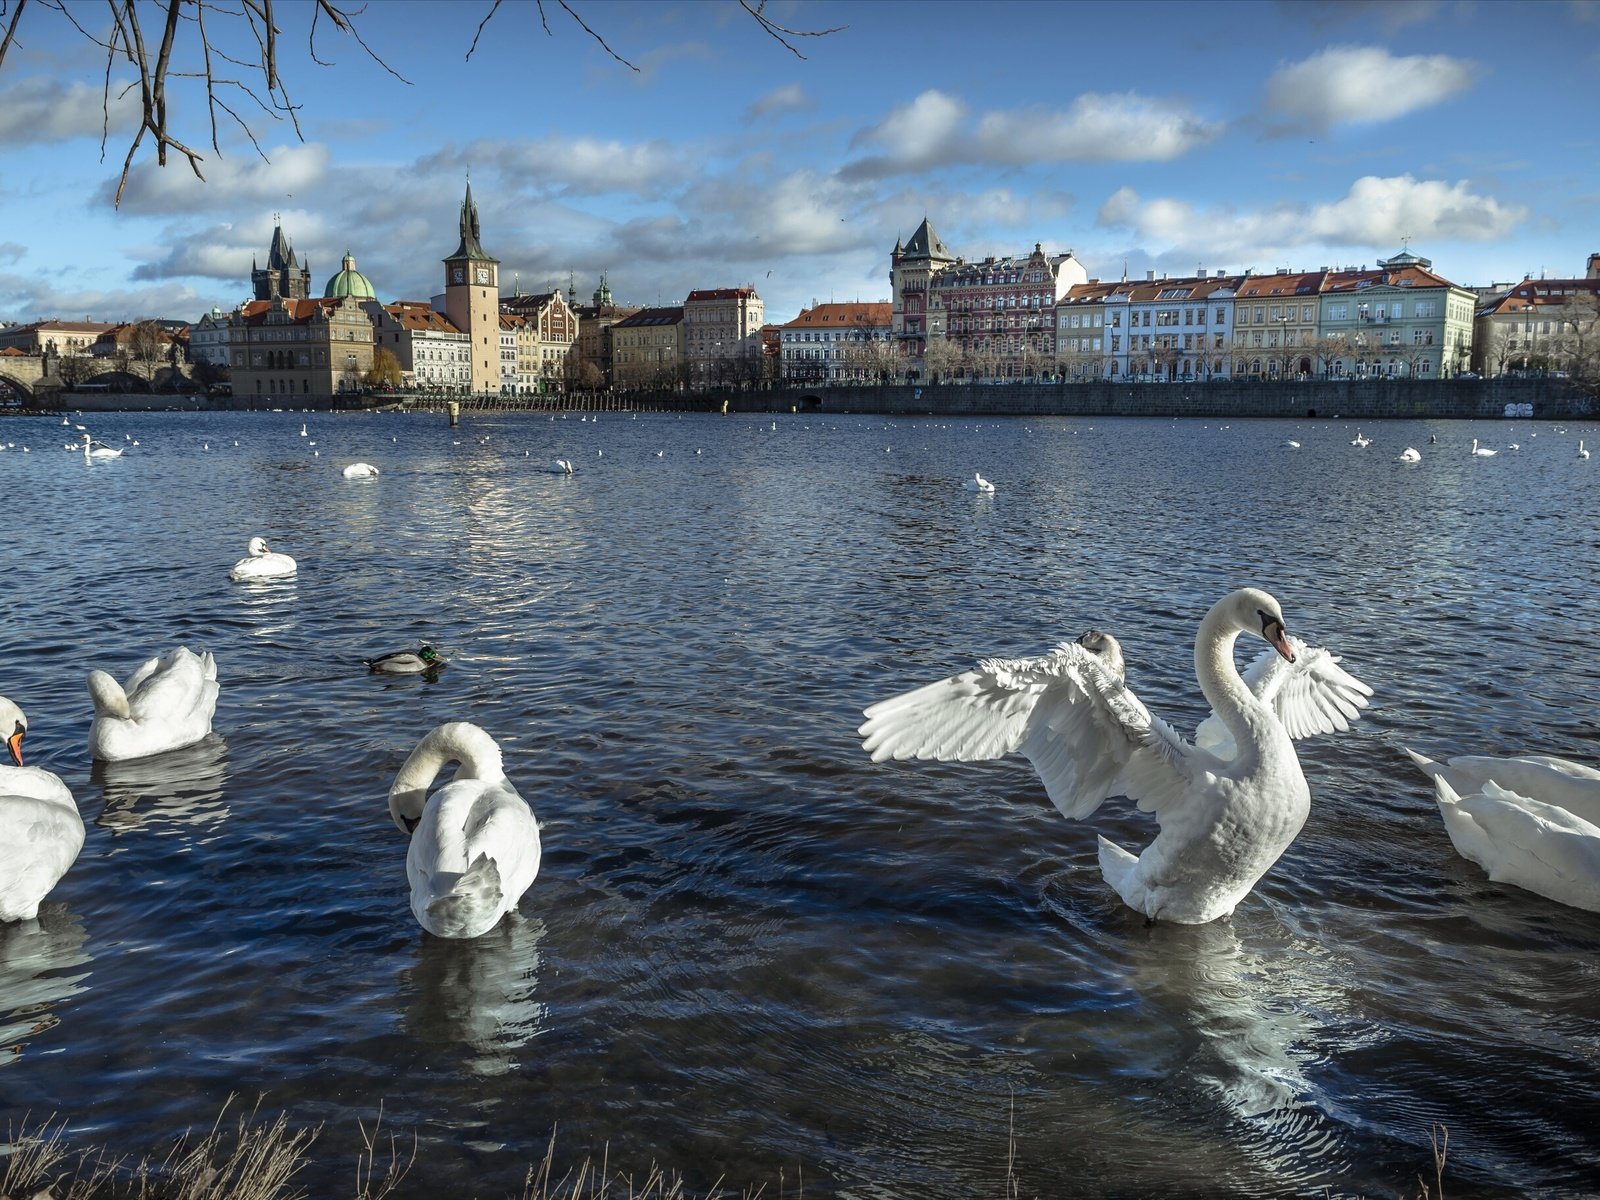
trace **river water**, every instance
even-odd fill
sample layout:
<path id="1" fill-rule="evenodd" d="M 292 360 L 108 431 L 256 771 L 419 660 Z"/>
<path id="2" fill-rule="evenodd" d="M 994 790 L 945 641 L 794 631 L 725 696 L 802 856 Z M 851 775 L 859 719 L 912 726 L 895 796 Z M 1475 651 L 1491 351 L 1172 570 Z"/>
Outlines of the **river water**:
<path id="1" fill-rule="evenodd" d="M 1402 754 L 1533 751 L 1600 759 L 1594 654 L 1600 586 L 1600 466 L 1575 454 L 1600 428 L 1529 422 L 1376 423 L 1363 450 L 1349 422 L 887 419 L 863 416 L 484 416 L 263 413 L 76 416 L 126 455 L 92 464 L 61 447 L 78 432 L 44 417 L 1 422 L 3 690 L 30 715 L 29 758 L 67 781 L 89 826 L 86 846 L 33 925 L 0 928 L 0 1113 L 62 1114 L 73 1142 L 139 1155 L 212 1120 L 230 1093 L 323 1129 L 301 1181 L 316 1196 L 349 1195 L 362 1121 L 419 1139 L 405 1196 L 510 1196 L 556 1132 L 558 1159 L 607 1152 L 614 1168 L 678 1167 L 694 1185 L 804 1182 L 804 1196 L 963 1197 L 1002 1195 L 1009 1160 L 1024 1196 L 1415 1195 L 1435 1123 L 1448 1127 L 1450 1197 L 1593 1195 L 1600 1105 L 1600 918 L 1497 884 L 1452 851 L 1426 780 Z M 1095 832 L 1139 848 L 1155 827 L 1124 800 L 1077 824 L 1059 817 L 1026 763 L 872 765 L 854 734 L 864 705 L 995 655 L 1036 654 L 1094 624 L 1121 637 L 1134 690 L 1186 731 L 1204 714 L 1190 655 L 1196 624 L 1211 600 L 1245 582 L 1273 591 L 1299 637 L 1334 649 L 1378 694 L 1354 731 L 1301 744 L 1314 807 L 1305 831 L 1231 918 L 1198 928 L 1144 924 L 1098 878 Z M 460 718 L 490 731 L 543 827 L 545 863 L 515 918 L 470 944 L 423 936 L 406 908 L 405 843 L 387 816 L 386 790 L 412 745 L 436 723 Z M 127 675 L 143 658 L 179 643 L 214 652 L 223 685 L 212 740 L 154 761 L 91 768 L 87 670 Z M 437 679 L 371 677 L 360 660 L 424 638 L 452 661 Z M 300 561 L 296 581 L 238 586 L 226 576 L 254 534 Z M 975 469 L 997 485 L 992 497 L 961 490 Z M 346 481 L 339 468 L 359 458 L 383 473 Z M 1474 435 L 1502 453 L 1469 457 Z"/>

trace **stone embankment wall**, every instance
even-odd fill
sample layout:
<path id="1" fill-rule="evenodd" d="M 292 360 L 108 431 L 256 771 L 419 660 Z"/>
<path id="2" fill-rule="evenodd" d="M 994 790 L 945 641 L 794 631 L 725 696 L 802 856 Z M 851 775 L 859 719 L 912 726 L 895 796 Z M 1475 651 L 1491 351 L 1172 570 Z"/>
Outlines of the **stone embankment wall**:
<path id="1" fill-rule="evenodd" d="M 802 411 L 948 415 L 1027 415 L 1190 417 L 1339 417 L 1369 420 L 1389 418 L 1502 418 L 1507 404 L 1529 404 L 1540 418 L 1574 418 L 1600 414 L 1596 400 L 1562 379 L 1507 379 L 1479 380 L 1264 383 L 1222 381 L 1199 384 L 1055 384 L 826 387 L 811 389 L 788 388 L 737 395 L 731 406 L 735 411 Z"/>

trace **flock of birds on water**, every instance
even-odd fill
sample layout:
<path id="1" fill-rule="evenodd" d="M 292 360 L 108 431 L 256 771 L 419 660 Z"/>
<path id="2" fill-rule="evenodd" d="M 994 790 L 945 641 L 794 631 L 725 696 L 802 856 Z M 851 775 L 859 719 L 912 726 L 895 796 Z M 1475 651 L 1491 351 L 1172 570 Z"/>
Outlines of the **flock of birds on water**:
<path id="1" fill-rule="evenodd" d="M 1122 645 L 1111 633 L 1093 629 L 1039 657 L 983 660 L 975 668 L 870 705 L 857 732 L 872 761 L 915 759 L 970 762 L 1021 754 L 1035 769 L 1051 802 L 1069 820 L 1088 819 L 1109 796 L 1127 796 L 1155 818 L 1159 832 L 1139 854 L 1099 837 L 1100 874 L 1126 905 L 1153 921 L 1200 925 L 1231 914 L 1298 835 L 1310 812 L 1310 790 L 1294 747 L 1298 739 L 1348 730 L 1374 695 L 1334 654 L 1291 637 L 1277 599 L 1249 586 L 1223 596 L 1200 619 L 1194 653 L 1196 680 L 1212 711 L 1189 738 L 1149 711 L 1127 685 Z M 507 777 L 498 743 L 479 726 L 455 720 L 434 728 L 413 749 L 388 790 L 389 817 L 408 840 L 406 865 L 411 911 L 423 931 L 444 938 L 480 937 L 514 909 L 537 876 L 541 852 L 539 821 Z M 1500 881 L 1577 908 L 1600 912 L 1600 770 L 1551 755 L 1459 756 L 1440 761 L 1406 750 L 1432 781 L 1446 831 L 1457 851 Z M 14 701 L 0 696 L 0 725 L 12 765 L 0 765 L 0 922 L 29 920 L 77 858 L 86 834 L 73 795 L 56 774 L 24 763 L 27 717 Z M 179 646 L 143 663 L 124 684 L 96 669 L 86 679 L 95 714 L 88 736 L 91 758 L 105 762 L 152 759 L 208 737 L 220 689 L 214 657 Z M 248 585 L 294 578 L 297 561 L 254 536 L 228 578 Z M 449 664 L 427 644 L 363 661 L 373 673 L 434 674 Z M 1242 674 L 1233 660 L 1240 635 L 1259 637 L 1267 647 Z M 85 457 L 121 455 L 80 428 Z M 995 485 L 975 471 L 963 488 L 992 495 Z M 377 475 L 378 467 L 356 462 L 343 470 L 351 478 Z M 455 763 L 453 780 L 430 792 L 442 769 Z M 571 460 L 554 459 L 547 470 L 571 475 Z M 1473 442 L 1474 457 L 1495 454 Z M 1358 431 L 1352 446 L 1372 444 Z M 1402 459 L 1421 460 L 1409 446 Z"/>
<path id="2" fill-rule="evenodd" d="M 1472 458 L 1488 458 L 1497 456 L 1500 451 L 1480 444 L 1479 439 L 1473 438 L 1468 453 Z M 1420 463 L 1423 455 L 1414 447 L 1406 446 L 1398 457 L 1398 461 L 1406 463 Z M 1372 445 L 1372 439 L 1363 435 L 1359 428 L 1349 444 L 1362 450 Z M 1579 438 L 1576 457 L 1581 460 L 1588 460 L 1591 452 L 1586 448 L 1585 439 Z M 1299 440 L 1289 439 L 1284 444 L 1287 449 L 1300 449 L 1302 444 Z M 1506 448 L 1511 451 L 1521 451 L 1521 443 L 1509 442 Z M 1430 437 L 1430 444 L 1437 444 L 1437 434 Z M 1529 437 L 1538 437 L 1536 432 Z M 1563 429 L 1556 433 L 1566 433 Z"/>

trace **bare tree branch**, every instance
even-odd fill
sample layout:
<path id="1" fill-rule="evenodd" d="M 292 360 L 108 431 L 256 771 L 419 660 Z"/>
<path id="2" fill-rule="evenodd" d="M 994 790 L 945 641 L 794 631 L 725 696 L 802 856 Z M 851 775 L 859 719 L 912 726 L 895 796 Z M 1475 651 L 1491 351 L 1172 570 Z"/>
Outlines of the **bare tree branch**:
<path id="1" fill-rule="evenodd" d="M 766 0 L 759 0 L 753 7 L 749 0 L 738 0 L 741 7 L 771 36 L 798 58 L 803 60 L 807 57 L 787 39 L 802 37 L 822 37 L 845 30 L 849 26 L 841 26 L 819 30 L 795 30 L 780 25 L 764 14 Z"/>
<path id="2" fill-rule="evenodd" d="M 41 0 L 42 6 L 60 13 L 83 38 L 105 51 L 101 162 L 109 139 L 113 67 L 124 58 L 137 76 L 115 98 L 120 101 L 137 89 L 142 117 L 130 141 L 113 202 L 119 207 L 136 154 L 148 135 L 155 147 L 158 166 L 166 167 L 170 150 L 183 155 L 197 178 L 203 180 L 203 156 L 175 137 L 169 121 L 168 82 L 174 79 L 196 80 L 204 90 L 212 151 L 221 156 L 218 111 L 237 124 L 258 155 L 268 160 L 250 123 L 224 97 L 230 88 L 242 93 L 272 120 L 288 120 L 297 138 L 304 142 L 296 105 L 281 74 L 275 0 L 105 0 L 111 19 L 111 32 L 102 36 L 84 27 L 64 0 Z M 369 58 L 402 83 L 411 83 L 365 42 L 357 23 L 368 7 L 349 7 L 338 0 L 313 0 L 307 47 L 310 60 L 318 66 L 333 66 L 317 54 L 316 36 L 323 18 L 359 45 Z M 766 0 L 738 0 L 739 5 L 766 33 L 799 58 L 804 58 L 791 39 L 821 37 L 844 30 L 845 26 L 816 30 L 791 29 L 765 15 Z M 30 0 L 0 0 L 0 67 L 5 61 Z M 553 1 L 614 60 L 637 73 L 641 68 L 617 52 L 568 0 Z M 255 59 L 232 54 L 214 27 L 219 18 L 255 41 Z M 173 70 L 175 52 L 186 43 L 189 25 L 199 39 L 201 64 L 198 70 Z M 160 44 L 152 50 L 140 20 L 140 7 L 164 13 Z M 494 0 L 478 25 L 466 57 L 470 60 L 489 21 L 498 13 L 502 0 Z M 245 78 L 223 78 L 216 73 L 218 62 L 238 67 Z M 535 0 L 543 29 L 553 37 L 544 0 Z M 259 73 L 259 92 L 244 82 Z"/>
<path id="3" fill-rule="evenodd" d="M 637 73 L 641 70 L 634 64 L 615 52 L 598 33 L 587 25 L 578 15 L 565 0 L 557 0 L 561 8 L 567 12 L 582 29 L 593 37 L 606 52 L 617 61 Z M 540 8 L 542 16 L 542 0 L 540 0 Z"/>
<path id="4" fill-rule="evenodd" d="M 473 40 L 465 57 L 469 62 L 476 49 L 479 39 L 484 28 L 497 12 L 500 5 L 500 0 L 494 0 L 489 10 L 480 21 L 476 29 Z M 541 17 L 543 17 L 542 0 L 538 0 L 540 9 Z M 546 30 L 548 34 L 548 24 Z"/>
<path id="5" fill-rule="evenodd" d="M 3 65 L 6 53 L 13 41 L 16 29 L 22 13 L 28 0 L 18 0 L 10 21 L 7 25 L 4 37 L 0 42 L 0 65 Z M 0 0 L 0 17 L 4 16 L 4 0 Z"/>

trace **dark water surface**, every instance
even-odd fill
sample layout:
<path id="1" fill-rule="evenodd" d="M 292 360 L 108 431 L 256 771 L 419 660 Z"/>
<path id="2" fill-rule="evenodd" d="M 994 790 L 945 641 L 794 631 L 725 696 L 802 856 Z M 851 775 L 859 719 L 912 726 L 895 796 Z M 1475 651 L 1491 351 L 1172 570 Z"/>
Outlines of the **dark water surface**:
<path id="1" fill-rule="evenodd" d="M 1375 424 L 1362 451 L 1348 422 L 942 421 L 847 417 L 478 417 L 282 414 L 77 417 L 126 456 L 88 465 L 57 420 L 0 421 L 0 458 L 1 690 L 29 713 L 31 761 L 62 775 L 89 824 L 86 847 L 32 926 L 0 929 L 0 1115 L 62 1113 L 73 1141 L 138 1155 L 212 1119 L 230 1092 L 324 1129 L 302 1182 L 316 1196 L 349 1195 L 363 1120 L 421 1139 L 406 1196 L 509 1196 L 558 1126 L 560 1149 L 640 1172 L 655 1158 L 703 1185 L 804 1179 L 807 1197 L 999 1196 L 1010 1147 L 1023 1193 L 1038 1196 L 1401 1195 L 1431 1166 L 1430 1123 L 1450 1127 L 1450 1197 L 1593 1195 L 1600 1144 L 1600 919 L 1491 882 L 1452 851 L 1426 781 L 1401 754 L 1539 751 L 1600 760 L 1594 650 L 1600 606 L 1600 465 L 1575 458 L 1579 435 L 1600 446 L 1600 428 L 1531 422 Z M 1305 831 L 1229 922 L 1148 927 L 1099 880 L 1094 833 L 1142 847 L 1155 827 L 1124 800 L 1075 825 L 1056 814 L 1026 763 L 871 765 L 854 735 L 863 705 L 998 655 L 1036 653 L 1095 624 L 1122 637 L 1135 691 L 1188 731 L 1203 713 L 1190 648 L 1203 609 L 1243 582 L 1275 592 L 1296 634 L 1335 649 L 1378 697 L 1354 732 L 1301 744 L 1314 807 Z M 542 824 L 546 860 L 517 917 L 470 944 L 424 937 L 407 911 L 403 841 L 387 817 L 386 789 L 411 746 L 437 722 L 483 725 Z M 157 760 L 90 769 L 88 669 L 126 676 L 143 658 L 179 643 L 216 654 L 223 689 L 210 742 Z M 359 660 L 426 638 L 453 662 L 436 681 L 369 677 Z M 295 582 L 237 586 L 226 574 L 254 534 L 300 560 Z M 960 489 L 975 468 L 997 484 L 993 497 Z M 360 458 L 383 474 L 347 482 L 339 468 Z M 1493 460 L 1467 456 L 1473 435 L 1503 449 Z M 556 454 L 575 461 L 570 478 L 541 472 Z"/>

